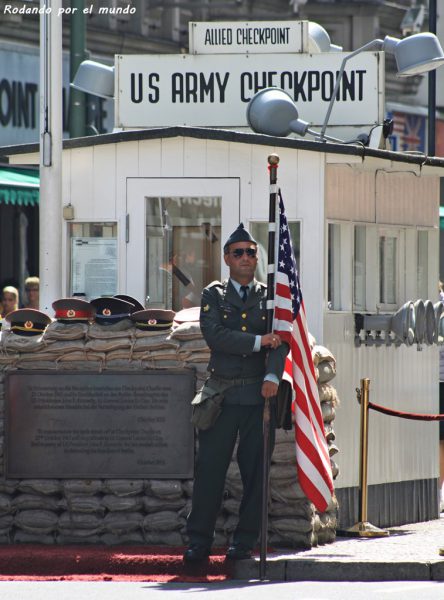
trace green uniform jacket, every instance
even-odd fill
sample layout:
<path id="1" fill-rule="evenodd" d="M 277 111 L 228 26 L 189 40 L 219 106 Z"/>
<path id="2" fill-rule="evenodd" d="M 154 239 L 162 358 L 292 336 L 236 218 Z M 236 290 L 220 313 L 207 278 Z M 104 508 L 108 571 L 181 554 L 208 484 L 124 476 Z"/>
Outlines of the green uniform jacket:
<path id="1" fill-rule="evenodd" d="M 259 352 L 253 352 L 256 336 L 266 334 L 267 317 L 266 304 L 267 289 L 264 284 L 256 281 L 244 303 L 230 281 L 215 281 L 203 290 L 200 319 L 202 333 L 211 351 L 210 361 L 208 367 L 210 374 L 223 378 L 234 379 L 257 377 L 262 379 L 267 374 L 274 374 L 280 381 L 284 368 L 285 358 L 288 352 L 288 346 L 283 344 L 275 350 L 270 351 L 262 347 Z M 261 380 L 258 384 L 248 385 L 241 388 L 235 387 L 225 394 L 228 403 L 252 404 L 264 401 L 260 394 Z"/>

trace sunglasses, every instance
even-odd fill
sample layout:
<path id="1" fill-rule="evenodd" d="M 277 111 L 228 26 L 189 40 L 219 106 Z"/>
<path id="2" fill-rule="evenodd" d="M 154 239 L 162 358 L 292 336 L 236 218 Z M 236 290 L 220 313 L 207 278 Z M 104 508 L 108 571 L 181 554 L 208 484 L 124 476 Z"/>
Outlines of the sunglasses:
<path id="1" fill-rule="evenodd" d="M 241 248 L 238 248 L 228 253 L 231 254 L 234 258 L 238 259 L 241 258 L 244 254 L 245 252 L 248 257 L 252 258 L 257 256 L 257 249 L 253 248 L 249 248 L 245 249 Z"/>

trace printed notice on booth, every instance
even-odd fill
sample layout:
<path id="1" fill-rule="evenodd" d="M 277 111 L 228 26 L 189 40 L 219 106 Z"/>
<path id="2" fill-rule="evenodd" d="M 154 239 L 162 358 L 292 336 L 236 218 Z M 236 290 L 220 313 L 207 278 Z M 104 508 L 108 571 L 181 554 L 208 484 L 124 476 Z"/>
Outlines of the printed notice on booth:
<path id="1" fill-rule="evenodd" d="M 102 296 L 112 296 L 117 294 L 117 238 L 73 237 L 71 241 L 71 284 L 73 294 L 83 294 L 90 299 Z"/>

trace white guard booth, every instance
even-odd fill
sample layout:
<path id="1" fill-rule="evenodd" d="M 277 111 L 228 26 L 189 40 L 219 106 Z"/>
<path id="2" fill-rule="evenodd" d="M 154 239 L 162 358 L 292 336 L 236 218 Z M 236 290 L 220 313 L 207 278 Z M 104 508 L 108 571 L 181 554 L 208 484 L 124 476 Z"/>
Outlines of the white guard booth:
<path id="1" fill-rule="evenodd" d="M 297 256 L 310 331 L 318 342 L 331 350 L 338 361 L 335 384 L 341 403 L 334 421 L 340 473 L 335 483 L 340 509 L 340 526 L 348 527 L 357 521 L 359 465 L 359 407 L 355 391 L 362 378 L 370 378 L 370 400 L 397 410 L 420 413 L 438 413 L 438 345 L 386 343 L 381 336 L 361 330 L 363 315 L 393 314 L 409 300 L 437 299 L 438 268 L 439 192 L 444 160 L 353 146 L 269 137 L 257 134 L 192 127 L 166 127 L 109 134 L 65 141 L 63 151 L 63 190 L 60 202 L 65 208 L 62 226 L 63 295 L 84 294 L 89 298 L 116 293 L 128 294 L 151 306 L 178 309 L 187 304 L 199 304 L 199 297 L 185 297 L 183 283 L 192 278 L 197 289 L 227 274 L 220 249 L 229 234 L 242 220 L 263 247 L 258 276 L 266 275 L 265 254 L 269 196 L 268 155 L 274 152 L 280 156 L 278 175 Z M 393 418 L 371 411 L 369 433 L 369 519 L 375 526 L 386 526 L 438 517 L 438 423 Z M 38 164 L 38 145 L 3 148 L 1 152 L 13 164 Z M 166 279 L 163 269 L 174 261 L 178 276 Z"/>

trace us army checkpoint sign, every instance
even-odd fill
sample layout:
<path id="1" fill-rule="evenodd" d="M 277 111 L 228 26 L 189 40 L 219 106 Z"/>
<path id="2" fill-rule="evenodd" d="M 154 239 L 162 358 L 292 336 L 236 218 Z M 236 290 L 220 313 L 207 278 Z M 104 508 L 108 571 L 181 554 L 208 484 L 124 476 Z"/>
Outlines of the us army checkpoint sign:
<path id="1" fill-rule="evenodd" d="M 184 55 L 116 55 L 116 127 L 129 128 L 184 125 L 193 126 L 247 127 L 246 111 L 249 100 L 258 90 L 268 87 L 279 87 L 288 92 L 297 104 L 300 118 L 317 126 L 322 125 L 344 53 L 312 54 Z M 364 52 L 348 61 L 330 120 L 330 125 L 370 126 L 382 121 L 384 116 L 384 62 L 382 53 Z"/>

